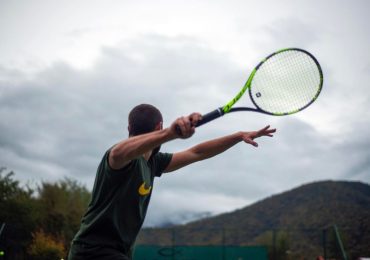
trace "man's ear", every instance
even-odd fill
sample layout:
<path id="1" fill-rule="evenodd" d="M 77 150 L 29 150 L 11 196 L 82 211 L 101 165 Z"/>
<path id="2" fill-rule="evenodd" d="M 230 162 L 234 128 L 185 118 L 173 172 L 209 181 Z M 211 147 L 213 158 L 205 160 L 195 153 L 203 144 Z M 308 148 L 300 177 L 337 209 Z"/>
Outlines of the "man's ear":
<path id="1" fill-rule="evenodd" d="M 155 130 L 162 130 L 163 128 L 163 122 L 160 122 L 156 125 Z"/>

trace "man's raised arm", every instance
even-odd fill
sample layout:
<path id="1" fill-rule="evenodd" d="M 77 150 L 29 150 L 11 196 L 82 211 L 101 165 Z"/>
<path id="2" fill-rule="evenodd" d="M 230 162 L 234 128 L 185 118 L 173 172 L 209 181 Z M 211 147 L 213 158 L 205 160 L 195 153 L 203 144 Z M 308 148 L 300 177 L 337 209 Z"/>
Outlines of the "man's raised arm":
<path id="1" fill-rule="evenodd" d="M 184 138 L 182 139 L 190 138 L 194 134 L 195 130 L 194 124 L 201 119 L 201 115 L 198 113 L 194 113 L 190 115 L 185 117 L 181 117 L 177 119 L 172 123 L 170 127 L 163 129 L 161 129 L 162 122 L 150 133 L 129 137 L 129 138 L 120 142 L 114 146 L 111 150 L 109 154 L 109 165 L 114 169 L 120 169 L 127 165 L 130 161 L 152 150 L 166 142 L 170 141 L 177 138 Z M 180 134 L 177 129 L 181 130 Z"/>

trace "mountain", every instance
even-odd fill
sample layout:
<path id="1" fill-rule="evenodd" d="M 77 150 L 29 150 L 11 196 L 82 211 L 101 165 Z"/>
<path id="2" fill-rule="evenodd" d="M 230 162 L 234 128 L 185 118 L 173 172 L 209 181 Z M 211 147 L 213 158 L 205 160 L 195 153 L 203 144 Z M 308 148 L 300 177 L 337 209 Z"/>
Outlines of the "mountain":
<path id="1" fill-rule="evenodd" d="M 312 256 L 324 253 L 324 244 L 326 254 L 340 254 L 340 249 L 336 239 L 334 225 L 338 228 L 341 239 L 348 254 L 353 257 L 370 255 L 370 185 L 359 182 L 337 181 L 323 181 L 304 185 L 288 191 L 267 198 L 242 209 L 208 218 L 206 218 L 183 225 L 175 226 L 170 229 L 156 228 L 142 230 L 138 240 L 138 244 L 146 244 L 169 245 L 173 244 L 190 245 L 267 245 L 276 254 L 278 249 L 297 256 L 308 255 Z"/>
<path id="2" fill-rule="evenodd" d="M 191 221 L 207 218 L 213 215 L 212 214 L 212 213 L 207 211 L 201 212 L 190 212 L 186 211 L 188 212 L 177 212 L 176 214 L 176 218 L 170 218 L 173 220 L 163 220 L 159 223 L 157 223 L 154 225 L 146 225 L 146 223 L 144 223 L 144 228 L 156 227 L 163 228 L 168 228 L 173 227 L 177 225 L 182 225 L 186 223 L 193 222 Z"/>

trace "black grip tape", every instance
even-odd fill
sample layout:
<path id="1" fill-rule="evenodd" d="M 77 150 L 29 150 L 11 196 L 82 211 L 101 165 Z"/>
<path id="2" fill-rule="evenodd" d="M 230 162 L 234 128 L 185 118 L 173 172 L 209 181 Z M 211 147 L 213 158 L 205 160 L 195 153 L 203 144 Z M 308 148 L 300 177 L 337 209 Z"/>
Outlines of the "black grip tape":
<path id="1" fill-rule="evenodd" d="M 215 110 L 208 113 L 204 115 L 203 115 L 201 120 L 197 122 L 196 127 L 198 127 L 215 119 L 224 115 L 224 114 L 221 108 L 219 108 Z"/>
<path id="2" fill-rule="evenodd" d="M 202 116 L 202 119 L 196 123 L 195 127 L 198 127 L 211 121 L 215 119 L 224 115 L 222 108 L 219 108 L 206 114 Z M 180 127 L 177 124 L 176 129 L 177 134 L 181 136 L 182 135 Z"/>

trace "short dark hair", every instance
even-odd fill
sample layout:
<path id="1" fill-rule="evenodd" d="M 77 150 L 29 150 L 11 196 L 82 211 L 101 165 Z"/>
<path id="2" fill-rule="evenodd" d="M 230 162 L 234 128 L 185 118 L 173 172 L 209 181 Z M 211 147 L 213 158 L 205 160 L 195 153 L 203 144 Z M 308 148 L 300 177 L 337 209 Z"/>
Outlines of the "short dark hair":
<path id="1" fill-rule="evenodd" d="M 134 136 L 151 132 L 153 131 L 158 123 L 163 122 L 162 114 L 157 108 L 152 105 L 148 104 L 140 104 L 133 108 L 129 114 L 128 122 L 129 124 L 129 136 Z"/>

